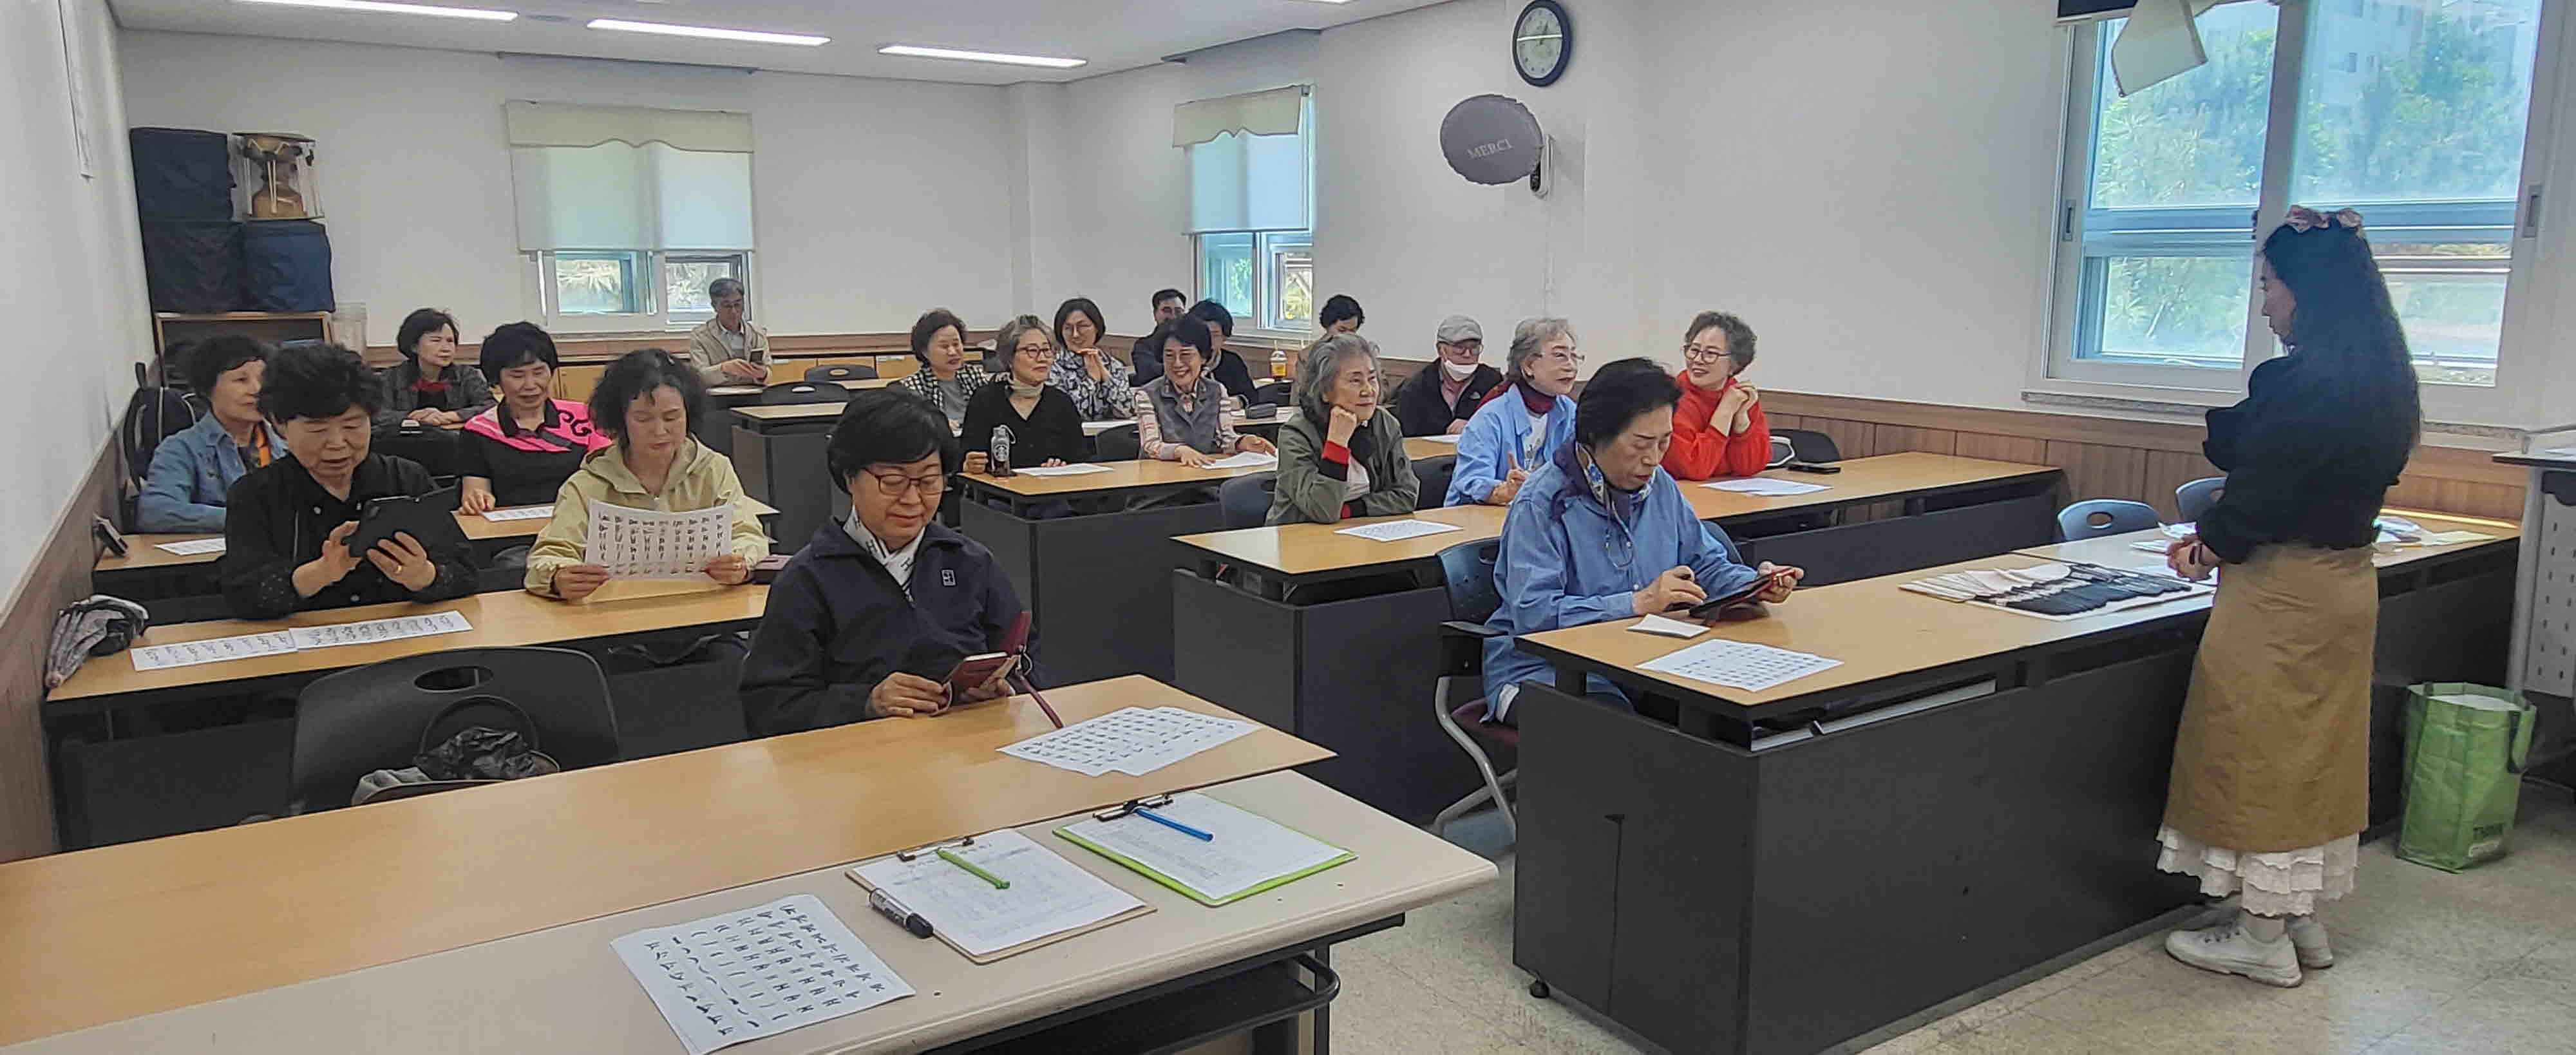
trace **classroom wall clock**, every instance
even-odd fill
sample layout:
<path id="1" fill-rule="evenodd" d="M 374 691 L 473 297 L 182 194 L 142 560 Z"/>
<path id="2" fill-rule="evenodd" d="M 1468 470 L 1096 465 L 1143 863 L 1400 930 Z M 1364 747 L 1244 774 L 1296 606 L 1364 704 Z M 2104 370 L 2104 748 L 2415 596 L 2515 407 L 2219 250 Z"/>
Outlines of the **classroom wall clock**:
<path id="1" fill-rule="evenodd" d="M 1513 35 L 1512 54 L 1515 67 L 1522 78 L 1532 86 L 1546 86 L 1555 82 L 1565 70 L 1570 60 L 1572 37 L 1570 19 L 1559 0 L 1531 0 L 1517 18 Z"/>

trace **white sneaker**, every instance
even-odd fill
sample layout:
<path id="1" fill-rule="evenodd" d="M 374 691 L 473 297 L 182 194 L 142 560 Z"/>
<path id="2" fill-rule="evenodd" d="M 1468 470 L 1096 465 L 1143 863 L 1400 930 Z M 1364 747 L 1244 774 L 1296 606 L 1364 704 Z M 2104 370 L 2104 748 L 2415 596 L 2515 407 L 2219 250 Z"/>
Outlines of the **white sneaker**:
<path id="1" fill-rule="evenodd" d="M 2324 969 L 2333 966 L 2336 961 L 2329 942 L 2327 931 L 2314 916 L 2291 916 L 2287 921 L 2287 938 L 2294 948 L 2299 965 L 2306 969 Z"/>
<path id="2" fill-rule="evenodd" d="M 2232 920 L 2199 930 L 2179 930 L 2168 934 L 2165 944 L 2169 954 L 2182 963 L 2212 972 L 2240 975 L 2265 984 L 2285 988 L 2296 987 L 2304 980 L 2295 948 L 2286 936 L 2267 943 L 2246 932 L 2238 921 Z"/>

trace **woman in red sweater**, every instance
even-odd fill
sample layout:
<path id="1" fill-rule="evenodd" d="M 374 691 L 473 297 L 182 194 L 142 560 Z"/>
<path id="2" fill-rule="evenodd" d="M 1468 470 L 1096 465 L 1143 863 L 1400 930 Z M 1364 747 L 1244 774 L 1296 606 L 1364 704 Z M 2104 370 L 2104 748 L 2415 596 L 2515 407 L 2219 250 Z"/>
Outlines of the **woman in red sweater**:
<path id="1" fill-rule="evenodd" d="M 1749 476 L 1762 472 L 1770 458 L 1770 434 L 1757 390 L 1739 377 L 1755 358 L 1756 336 L 1746 323 L 1733 314 L 1712 311 L 1699 313 L 1689 326 L 1683 351 L 1685 366 L 1676 378 L 1682 389 L 1682 399 L 1675 412 L 1673 436 L 1663 464 L 1671 475 L 1684 481 Z"/>

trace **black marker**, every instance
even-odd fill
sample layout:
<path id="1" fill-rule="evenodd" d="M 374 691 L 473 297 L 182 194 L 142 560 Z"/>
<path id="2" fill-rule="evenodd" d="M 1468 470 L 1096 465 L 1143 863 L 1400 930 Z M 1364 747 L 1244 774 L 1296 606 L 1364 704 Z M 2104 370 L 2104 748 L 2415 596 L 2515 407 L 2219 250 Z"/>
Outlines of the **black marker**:
<path id="1" fill-rule="evenodd" d="M 919 914 L 911 912 L 882 891 L 872 889 L 869 893 L 869 900 L 872 908 L 916 938 L 931 938 L 934 932 L 932 924 Z"/>

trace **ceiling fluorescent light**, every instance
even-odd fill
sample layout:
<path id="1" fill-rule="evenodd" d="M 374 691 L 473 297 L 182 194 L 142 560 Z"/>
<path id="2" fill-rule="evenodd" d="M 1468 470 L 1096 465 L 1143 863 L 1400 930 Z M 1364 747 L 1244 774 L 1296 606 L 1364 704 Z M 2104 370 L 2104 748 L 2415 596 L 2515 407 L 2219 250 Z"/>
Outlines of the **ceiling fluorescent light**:
<path id="1" fill-rule="evenodd" d="M 439 6 L 366 0 L 237 0 L 244 3 L 331 9 L 377 13 L 418 15 L 493 21 L 511 21 L 520 16 L 513 11 Z"/>
<path id="2" fill-rule="evenodd" d="M 1006 64 L 1064 69 L 1087 65 L 1086 59 L 1048 57 L 906 45 L 887 45 L 878 49 L 881 54 Z"/>
<path id="3" fill-rule="evenodd" d="M 633 21 L 603 18 L 589 21 L 586 28 L 594 29 L 733 41 L 808 46 L 819 46 L 829 42 L 830 37 Z"/>

